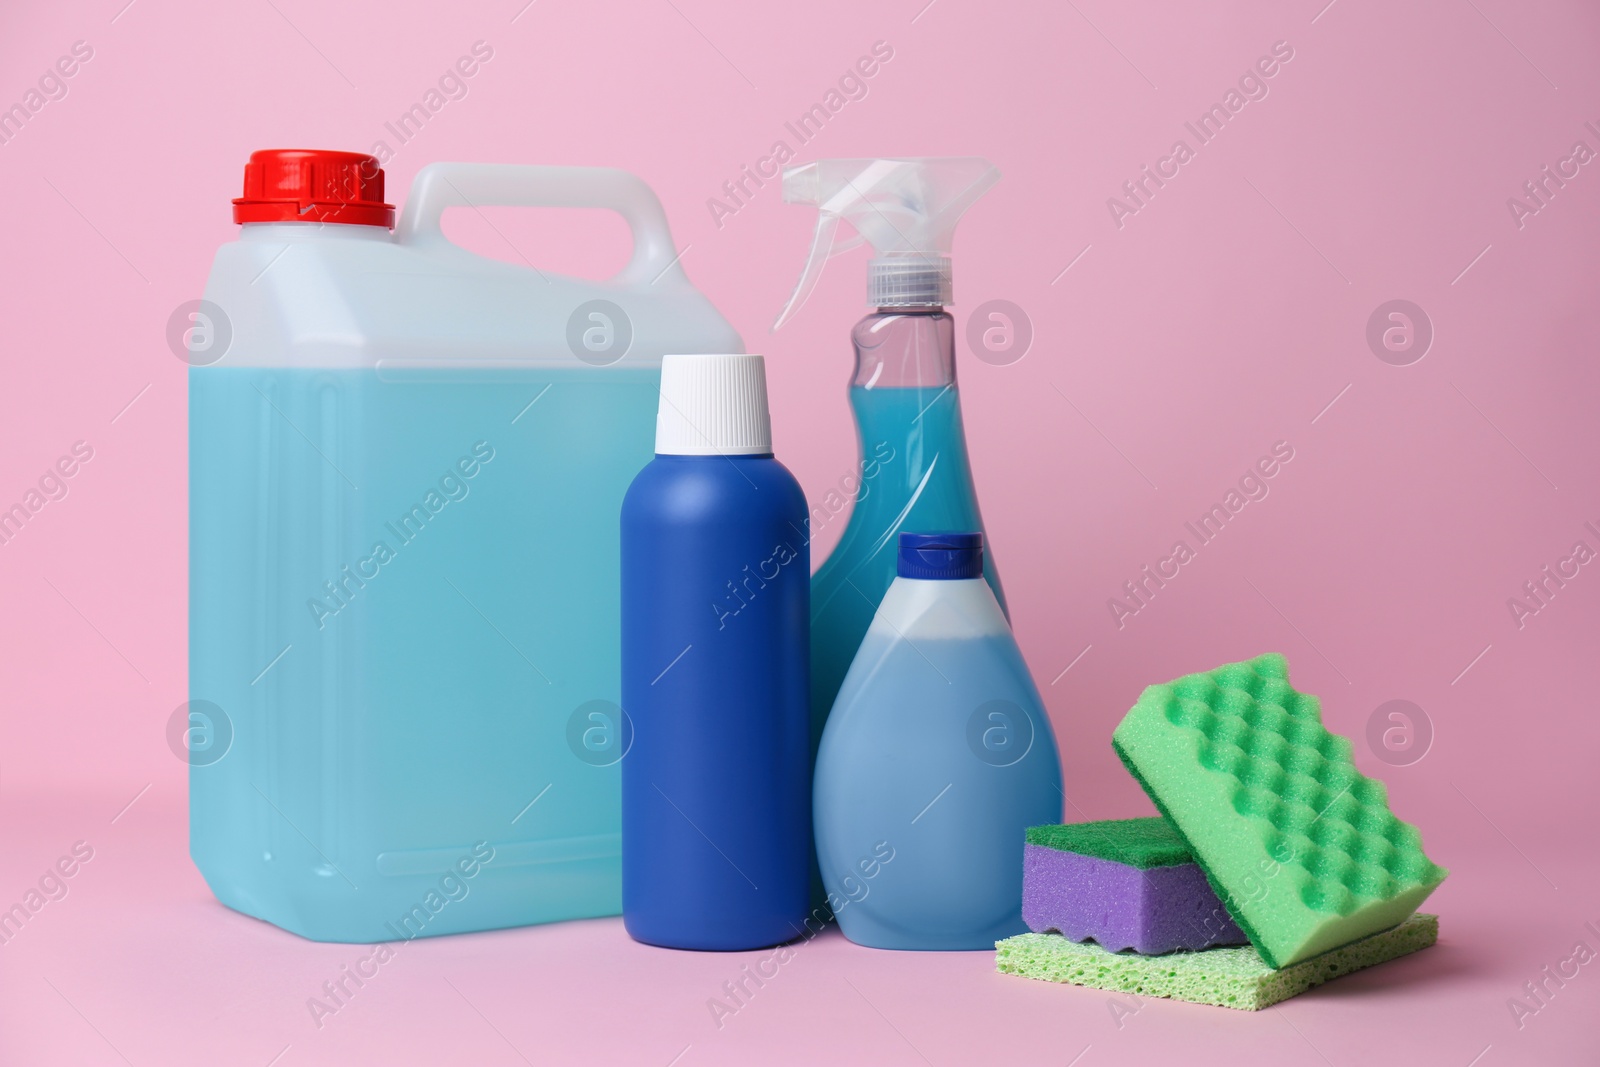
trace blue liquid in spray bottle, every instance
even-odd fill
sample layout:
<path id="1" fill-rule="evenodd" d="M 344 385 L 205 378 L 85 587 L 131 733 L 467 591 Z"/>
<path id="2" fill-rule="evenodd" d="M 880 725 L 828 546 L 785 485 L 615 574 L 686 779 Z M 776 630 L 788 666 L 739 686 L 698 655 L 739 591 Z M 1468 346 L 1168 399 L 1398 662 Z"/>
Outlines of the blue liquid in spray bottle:
<path id="1" fill-rule="evenodd" d="M 812 595 L 812 744 L 817 744 L 838 690 L 896 573 L 898 536 L 904 529 L 953 529 L 982 531 L 983 524 L 970 467 L 955 377 L 952 318 L 940 308 L 916 310 L 885 310 L 866 317 L 853 330 L 857 369 L 849 394 L 860 440 L 864 486 L 837 546 L 814 576 Z M 991 555 L 984 553 L 984 573 L 1001 608 L 1005 608 L 1004 594 Z"/>

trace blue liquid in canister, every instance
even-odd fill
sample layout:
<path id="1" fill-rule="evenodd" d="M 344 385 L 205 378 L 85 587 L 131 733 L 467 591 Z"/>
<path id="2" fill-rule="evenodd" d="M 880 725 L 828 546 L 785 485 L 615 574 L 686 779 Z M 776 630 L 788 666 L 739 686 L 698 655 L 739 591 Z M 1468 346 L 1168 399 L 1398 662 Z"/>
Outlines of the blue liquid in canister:
<path id="1" fill-rule="evenodd" d="M 213 750 L 191 750 L 191 851 L 215 894 L 228 905 L 314 939 L 371 942 L 620 912 L 620 767 L 627 740 L 620 711 L 618 511 L 631 478 L 650 460 L 660 370 L 647 367 L 405 370 L 218 367 L 190 370 L 191 695 L 204 702 Z"/>

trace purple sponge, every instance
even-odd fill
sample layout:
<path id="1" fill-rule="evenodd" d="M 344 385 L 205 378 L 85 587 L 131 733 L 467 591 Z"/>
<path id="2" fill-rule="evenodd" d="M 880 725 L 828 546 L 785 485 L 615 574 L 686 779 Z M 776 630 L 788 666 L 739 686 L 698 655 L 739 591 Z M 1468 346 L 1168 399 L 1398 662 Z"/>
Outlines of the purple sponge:
<path id="1" fill-rule="evenodd" d="M 1162 817 L 1154 817 L 1029 828 L 1025 845 L 1022 917 L 1030 929 L 1039 933 L 1055 931 L 1073 941 L 1093 940 L 1112 952 L 1130 949 L 1146 955 L 1247 943 L 1247 939 L 1217 897 L 1181 839 Z"/>

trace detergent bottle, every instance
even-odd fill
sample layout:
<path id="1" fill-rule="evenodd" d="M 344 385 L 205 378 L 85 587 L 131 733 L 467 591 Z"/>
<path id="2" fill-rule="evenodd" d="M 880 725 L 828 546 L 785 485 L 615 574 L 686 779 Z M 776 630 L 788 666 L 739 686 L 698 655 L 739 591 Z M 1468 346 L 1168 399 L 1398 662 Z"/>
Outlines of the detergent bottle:
<path id="1" fill-rule="evenodd" d="M 633 726 L 633 745 L 622 764 L 624 927 L 636 940 L 665 947 L 710 950 L 748 950 L 790 941 L 804 931 L 812 855 L 808 680 L 809 569 L 804 492 L 773 452 L 763 356 L 752 354 L 671 354 L 664 357 L 655 459 L 634 479 L 622 507 L 622 699 Z"/>
<path id="2" fill-rule="evenodd" d="M 661 205 L 642 180 L 612 169 L 438 163 L 419 172 L 397 226 L 376 158 L 353 153 L 277 149 L 253 154 L 234 213 L 240 236 L 218 251 L 189 342 L 190 576 L 190 714 L 208 740 L 189 751 L 191 856 L 222 903 L 315 940 L 374 942 L 621 912 L 620 766 L 630 738 L 620 694 L 619 508 L 630 481 L 652 457 L 661 357 L 666 351 L 743 351 L 740 337 L 683 274 Z M 612 279 L 594 282 L 480 257 L 449 242 L 440 227 L 444 209 L 489 205 L 592 207 L 621 213 L 635 238 L 631 261 Z"/>
<path id="3" fill-rule="evenodd" d="M 784 168 L 783 199 L 816 207 L 819 213 L 810 253 L 798 285 L 773 328 L 780 328 L 810 296 L 828 259 L 866 242 L 874 251 L 868 263 L 868 305 L 875 309 L 850 332 L 856 360 L 848 395 L 857 424 L 863 486 L 837 545 L 814 574 L 812 596 L 812 741 L 814 749 L 839 689 L 878 606 L 895 577 L 897 536 L 902 529 L 984 530 L 967 453 L 956 379 L 953 318 L 944 310 L 952 301 L 952 238 L 959 219 L 1000 177 L 997 168 L 982 158 L 830 159 Z M 1006 602 L 991 554 L 985 553 L 985 576 L 1003 610 Z"/>
<path id="4" fill-rule="evenodd" d="M 814 822 L 819 864 L 827 902 L 846 937 L 859 944 L 890 949 L 992 949 L 996 940 L 1025 931 L 1021 913 L 1025 829 L 1058 821 L 1063 799 L 1060 763 L 1051 723 L 1005 617 L 984 578 L 982 534 L 963 531 L 899 534 L 897 571 L 847 674 L 821 741 L 814 782 Z"/>

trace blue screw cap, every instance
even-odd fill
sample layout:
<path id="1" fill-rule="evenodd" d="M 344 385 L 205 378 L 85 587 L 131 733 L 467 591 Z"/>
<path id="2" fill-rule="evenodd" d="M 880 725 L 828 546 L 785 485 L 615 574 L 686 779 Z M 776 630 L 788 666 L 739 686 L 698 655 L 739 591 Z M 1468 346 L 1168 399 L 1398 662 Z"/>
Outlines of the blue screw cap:
<path id="1" fill-rule="evenodd" d="M 917 533 L 903 532 L 899 535 L 897 573 L 901 577 L 931 580 L 955 580 L 983 577 L 983 536 L 981 532 L 955 532 Z"/>

